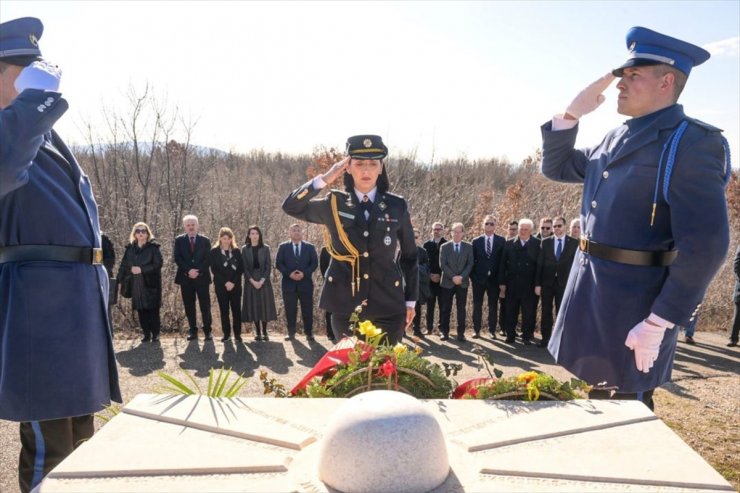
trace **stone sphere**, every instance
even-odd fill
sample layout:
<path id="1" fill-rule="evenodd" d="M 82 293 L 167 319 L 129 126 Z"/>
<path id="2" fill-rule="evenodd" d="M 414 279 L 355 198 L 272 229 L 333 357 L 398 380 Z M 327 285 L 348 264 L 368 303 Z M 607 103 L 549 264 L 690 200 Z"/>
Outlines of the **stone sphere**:
<path id="1" fill-rule="evenodd" d="M 435 417 L 415 398 L 400 392 L 379 390 L 359 394 L 349 399 L 331 416 L 320 445 L 318 471 L 319 477 L 327 486 L 346 493 L 417 493 L 428 492 L 444 482 L 450 469 L 446 445 L 442 431 Z"/>

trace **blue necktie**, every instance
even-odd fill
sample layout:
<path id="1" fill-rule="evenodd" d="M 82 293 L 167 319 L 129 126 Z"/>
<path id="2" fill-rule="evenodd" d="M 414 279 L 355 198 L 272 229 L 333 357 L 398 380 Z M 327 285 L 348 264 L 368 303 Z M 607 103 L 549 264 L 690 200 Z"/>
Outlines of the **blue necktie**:
<path id="1" fill-rule="evenodd" d="M 295 249 L 295 257 L 298 258 L 299 258 L 299 248 L 298 244 L 296 244 L 294 245 Z"/>
<path id="2" fill-rule="evenodd" d="M 558 243 L 556 248 L 555 257 L 556 255 L 556 260 L 559 260 L 560 257 L 562 252 L 562 239 L 558 239 Z"/>
<path id="3" fill-rule="evenodd" d="M 455 247 L 455 253 L 458 254 L 459 254 L 459 244 L 456 244 Z"/>

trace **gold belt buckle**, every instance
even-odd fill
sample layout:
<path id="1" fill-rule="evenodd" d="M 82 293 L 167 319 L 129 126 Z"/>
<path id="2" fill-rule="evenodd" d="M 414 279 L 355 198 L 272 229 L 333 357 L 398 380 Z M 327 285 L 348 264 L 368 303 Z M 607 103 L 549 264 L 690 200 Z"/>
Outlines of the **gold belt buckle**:
<path id="1" fill-rule="evenodd" d="M 586 236 L 581 236 L 580 238 L 580 242 L 579 246 L 581 250 L 582 251 L 586 253 L 590 252 L 589 251 L 589 240 Z"/>
<path id="2" fill-rule="evenodd" d="M 93 248 L 92 255 L 92 263 L 93 265 L 97 265 L 102 264 L 103 260 L 103 250 L 100 248 Z"/>

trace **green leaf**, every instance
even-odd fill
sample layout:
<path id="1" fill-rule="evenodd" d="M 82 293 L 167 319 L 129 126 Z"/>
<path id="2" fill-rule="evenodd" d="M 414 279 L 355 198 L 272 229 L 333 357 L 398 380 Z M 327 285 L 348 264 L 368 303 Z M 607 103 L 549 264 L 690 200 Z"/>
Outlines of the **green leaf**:
<path id="1" fill-rule="evenodd" d="M 163 372 L 158 372 L 158 375 L 163 379 L 170 383 L 175 388 L 172 390 L 176 390 L 176 393 L 187 395 L 193 395 L 194 391 L 181 382 L 175 378 Z"/>

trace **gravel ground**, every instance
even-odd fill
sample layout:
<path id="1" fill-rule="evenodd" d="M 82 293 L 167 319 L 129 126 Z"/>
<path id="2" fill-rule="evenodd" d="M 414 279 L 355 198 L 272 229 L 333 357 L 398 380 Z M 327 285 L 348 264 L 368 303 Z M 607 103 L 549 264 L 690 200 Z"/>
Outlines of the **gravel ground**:
<path id="1" fill-rule="evenodd" d="M 656 392 L 656 412 L 664 421 L 738 489 L 740 485 L 740 384 L 739 372 L 740 350 L 725 347 L 726 334 L 701 332 L 696 335 L 698 344 L 694 346 L 680 344 L 674 368 L 673 381 Z M 250 333 L 242 346 L 218 341 L 190 343 L 178 335 L 164 335 L 161 344 L 140 344 L 138 336 L 117 334 L 115 346 L 123 395 L 126 402 L 139 393 L 151 392 L 163 382 L 156 372 L 163 371 L 184 380 L 180 368 L 193 374 L 203 387 L 207 386 L 208 370 L 213 367 L 230 367 L 250 378 L 240 395 L 262 396 L 263 388 L 258 376 L 262 368 L 290 388 L 308 369 L 312 367 L 330 346 L 324 336 L 318 336 L 317 342 L 308 345 L 304 338 L 284 343 L 281 334 L 275 334 L 270 342 L 255 342 Z M 495 364 L 507 375 L 534 369 L 548 372 L 559 378 L 569 378 L 570 374 L 552 363 L 552 359 L 545 349 L 517 344 L 513 349 L 500 340 L 480 339 L 478 344 L 492 353 Z M 436 336 L 420 342 L 421 346 L 433 361 L 463 363 L 463 371 L 455 378 L 459 382 L 478 376 L 486 376 L 473 352 L 471 340 L 462 346 L 455 341 L 441 342 Z M 0 420 L 0 493 L 18 493 L 16 467 L 20 448 L 17 423 Z M 103 423 L 96 420 L 97 427 Z"/>

